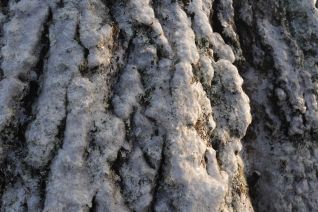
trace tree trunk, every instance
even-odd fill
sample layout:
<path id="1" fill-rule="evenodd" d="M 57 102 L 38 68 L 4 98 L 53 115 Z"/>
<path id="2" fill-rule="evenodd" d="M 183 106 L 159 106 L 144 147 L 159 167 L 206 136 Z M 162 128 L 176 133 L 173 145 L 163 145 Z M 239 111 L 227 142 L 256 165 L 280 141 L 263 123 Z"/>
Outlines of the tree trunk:
<path id="1" fill-rule="evenodd" d="M 318 207 L 318 104 L 318 11 L 314 0 L 121 0 L 1 0 L 0 25 L 1 68 L 0 75 L 0 211 L 230 211 L 315 211 Z"/>

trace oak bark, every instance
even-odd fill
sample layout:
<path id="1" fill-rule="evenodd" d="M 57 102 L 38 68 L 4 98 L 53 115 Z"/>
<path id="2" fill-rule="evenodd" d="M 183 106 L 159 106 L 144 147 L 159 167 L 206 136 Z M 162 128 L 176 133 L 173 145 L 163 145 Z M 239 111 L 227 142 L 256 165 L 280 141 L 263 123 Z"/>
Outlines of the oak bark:
<path id="1" fill-rule="evenodd" d="M 318 206 L 318 144 L 318 12 L 315 0 L 135 0 L 1 0 L 0 21 L 0 201 L 1 211 L 314 211 Z"/>

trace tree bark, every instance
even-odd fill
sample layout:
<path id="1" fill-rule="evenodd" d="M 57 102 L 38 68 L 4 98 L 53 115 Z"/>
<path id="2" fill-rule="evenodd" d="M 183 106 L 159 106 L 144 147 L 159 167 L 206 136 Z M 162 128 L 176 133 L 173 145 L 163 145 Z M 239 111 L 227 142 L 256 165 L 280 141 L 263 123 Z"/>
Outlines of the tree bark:
<path id="1" fill-rule="evenodd" d="M 152 0 L 1 0 L 0 27 L 0 200 L 1 211 L 245 211 L 314 211 L 318 206 L 318 104 L 318 12 L 315 0 Z"/>

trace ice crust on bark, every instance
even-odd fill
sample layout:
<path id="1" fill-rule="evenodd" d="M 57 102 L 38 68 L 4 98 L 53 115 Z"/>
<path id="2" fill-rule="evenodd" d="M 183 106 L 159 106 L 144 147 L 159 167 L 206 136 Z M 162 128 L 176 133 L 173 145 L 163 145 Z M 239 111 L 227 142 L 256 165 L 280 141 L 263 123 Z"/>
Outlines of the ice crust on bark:
<path id="1" fill-rule="evenodd" d="M 140 0 L 107 1 L 103 0 L 53 0 L 10 0 L 1 2 L 0 24 L 0 185 L 1 211 L 259 211 L 310 211 L 317 208 L 317 150 L 316 144 L 318 121 L 317 94 L 318 12 L 314 1 L 304 0 L 300 1 L 284 0 L 270 2 L 243 0 L 162 0 L 158 1 Z"/>

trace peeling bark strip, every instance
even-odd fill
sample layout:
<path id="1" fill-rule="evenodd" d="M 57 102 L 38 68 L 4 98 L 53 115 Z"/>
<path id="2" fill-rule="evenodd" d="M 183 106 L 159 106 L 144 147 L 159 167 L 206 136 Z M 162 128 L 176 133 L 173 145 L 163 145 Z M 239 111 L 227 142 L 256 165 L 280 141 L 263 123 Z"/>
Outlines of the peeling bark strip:
<path id="1" fill-rule="evenodd" d="M 116 1 L 96 0 L 5 0 L 0 3 L 0 211 L 229 211 L 313 211 L 317 208 L 318 188 L 318 108 L 317 104 L 318 74 L 318 13 L 316 0 L 276 0 L 262 1 L 240 0 L 135 0 Z"/>

